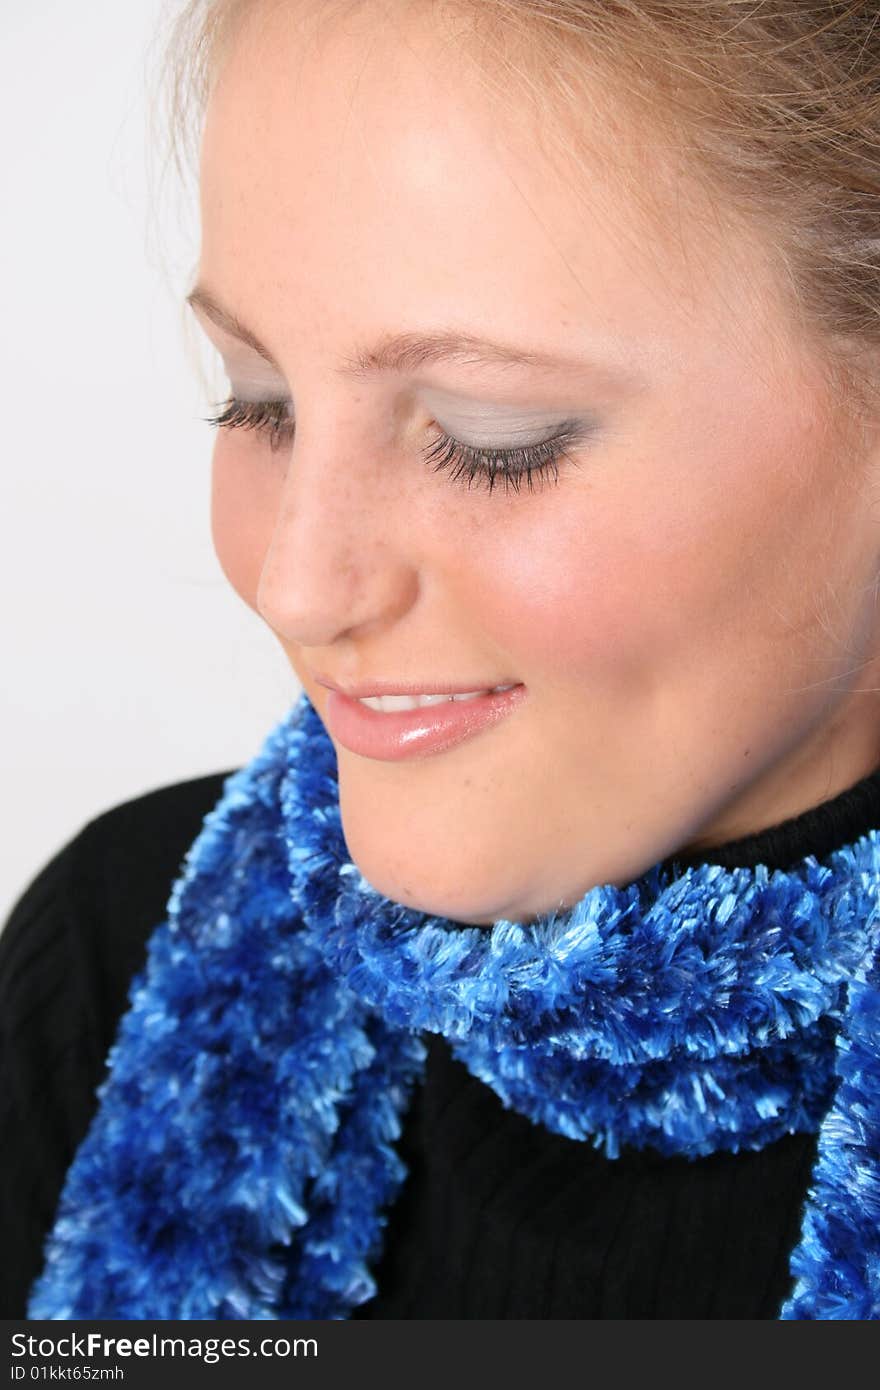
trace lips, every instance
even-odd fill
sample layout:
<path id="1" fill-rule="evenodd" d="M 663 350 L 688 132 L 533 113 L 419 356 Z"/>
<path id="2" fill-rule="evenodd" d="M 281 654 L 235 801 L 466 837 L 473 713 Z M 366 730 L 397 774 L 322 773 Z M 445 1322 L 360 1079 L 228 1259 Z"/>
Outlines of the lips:
<path id="1" fill-rule="evenodd" d="M 526 687 L 520 683 L 503 690 L 494 690 L 473 695 L 465 699 L 455 699 L 441 693 L 437 702 L 412 709 L 377 710 L 352 697 L 334 689 L 329 691 L 325 714 L 328 730 L 332 737 L 352 752 L 375 759 L 397 761 L 441 752 L 493 726 L 514 712 L 526 696 Z"/>
<path id="2" fill-rule="evenodd" d="M 450 683 L 442 681 L 438 686 L 429 677 L 419 680 L 395 678 L 391 679 L 376 679 L 359 682 L 347 682 L 343 685 L 318 673 L 311 673 L 316 684 L 354 698 L 397 695 L 419 696 L 424 695 L 442 695 L 449 696 L 467 693 L 481 692 L 520 683 L 505 677 L 492 683 L 488 688 L 479 676 L 469 682 Z"/>
<path id="3" fill-rule="evenodd" d="M 400 712 L 417 708 L 429 708 L 451 701 L 464 702 L 478 698 L 482 695 L 497 693 L 510 688 L 515 683 L 510 683 L 490 689 L 476 689 L 449 694 L 445 693 L 430 693 L 415 695 L 399 694 L 360 696 L 360 700 L 371 708 L 385 713 Z"/>

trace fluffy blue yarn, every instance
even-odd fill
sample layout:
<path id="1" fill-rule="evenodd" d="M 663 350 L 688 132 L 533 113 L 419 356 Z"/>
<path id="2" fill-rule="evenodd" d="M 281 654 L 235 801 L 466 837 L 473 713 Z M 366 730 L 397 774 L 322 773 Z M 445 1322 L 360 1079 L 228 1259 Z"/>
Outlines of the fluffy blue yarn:
<path id="1" fill-rule="evenodd" d="M 427 1056 L 422 1032 L 442 1032 L 456 1056 L 510 1106 L 557 1133 L 602 1147 L 613 1159 L 624 1145 L 694 1158 L 723 1149 L 759 1148 L 788 1132 L 819 1131 L 816 1166 L 792 1263 L 793 1288 L 781 1318 L 880 1318 L 880 979 L 877 973 L 880 830 L 818 861 L 809 855 L 790 870 L 730 869 L 708 863 L 675 875 L 657 865 L 628 886 L 596 885 L 573 907 L 524 925 L 502 919 L 489 928 L 459 926 L 392 902 L 372 888 L 348 856 L 339 814 L 335 749 L 304 693 L 248 765 L 230 776 L 186 856 L 111 1050 L 94 1120 L 71 1165 L 27 1313 L 34 1319 L 342 1319 L 377 1292 L 374 1277 L 388 1215 L 407 1173 L 394 1145 Z"/>

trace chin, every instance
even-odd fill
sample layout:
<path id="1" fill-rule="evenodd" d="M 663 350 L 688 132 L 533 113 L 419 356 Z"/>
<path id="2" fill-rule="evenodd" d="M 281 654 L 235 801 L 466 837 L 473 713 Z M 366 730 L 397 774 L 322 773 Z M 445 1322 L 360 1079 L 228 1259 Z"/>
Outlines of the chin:
<path id="1" fill-rule="evenodd" d="M 343 828 L 350 857 L 372 888 L 391 901 L 424 914 L 476 926 L 491 926 L 497 918 L 505 915 L 503 903 L 495 910 L 495 897 L 488 883 L 482 890 L 465 871 L 462 875 L 470 884 L 468 893 L 456 892 L 450 884 L 449 861 L 440 857 L 436 863 L 420 863 L 417 855 L 389 856 L 385 845 L 377 844 L 374 832 L 365 836 L 354 835 L 346 828 L 343 816 Z"/>
<path id="2" fill-rule="evenodd" d="M 490 926 L 504 913 L 479 906 L 473 893 L 466 896 L 450 893 L 448 882 L 438 887 L 429 877 L 422 879 L 412 865 L 404 878 L 392 867 L 372 860 L 368 857 L 365 861 L 352 852 L 352 858 L 367 881 L 378 892 L 392 901 L 418 912 L 467 925 Z"/>
<path id="3" fill-rule="evenodd" d="M 480 882 L 479 865 L 460 865 L 457 875 L 450 874 L 449 859 L 441 856 L 435 863 L 421 863 L 411 854 L 405 858 L 389 857 L 385 846 L 376 844 L 374 834 L 362 839 L 346 832 L 345 837 L 351 859 L 374 890 L 390 900 L 415 911 L 459 924 L 488 928 L 501 919 L 527 924 L 559 906 L 559 901 L 544 906 L 531 902 L 527 893 L 510 898 L 509 868 L 505 881 L 499 882 L 490 876 Z M 456 876 L 468 885 L 466 891 L 457 891 L 451 879 Z"/>

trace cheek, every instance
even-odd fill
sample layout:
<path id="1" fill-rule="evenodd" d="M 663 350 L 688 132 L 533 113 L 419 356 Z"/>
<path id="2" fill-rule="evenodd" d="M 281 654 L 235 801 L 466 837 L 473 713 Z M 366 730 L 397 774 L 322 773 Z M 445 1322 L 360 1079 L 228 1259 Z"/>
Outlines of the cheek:
<path id="1" fill-rule="evenodd" d="M 235 591 L 255 612 L 259 582 L 265 557 L 271 542 L 277 503 L 278 479 L 269 472 L 264 456 L 266 451 L 254 447 L 251 442 L 221 435 L 215 444 L 211 474 L 211 531 L 213 543 L 222 571 Z"/>
<path id="2" fill-rule="evenodd" d="M 470 606 L 481 615 L 491 636 L 498 638 L 511 655 L 514 673 L 529 683 L 529 673 L 577 681 L 585 668 L 596 670 L 603 653 L 613 650 L 631 624 L 632 590 L 614 583 L 626 548 L 620 537 L 591 535 L 591 500 L 589 492 L 560 490 L 554 499 L 527 499 L 512 523 L 483 529 L 480 569 L 470 575 Z"/>
<path id="3" fill-rule="evenodd" d="M 799 425 L 769 430 L 765 419 L 754 430 L 732 429 L 708 446 L 693 427 L 665 433 L 671 445 L 662 458 L 632 448 L 625 459 L 607 460 L 595 482 L 578 479 L 522 506 L 497 526 L 486 525 L 481 532 L 480 564 L 469 568 L 461 596 L 509 658 L 511 672 L 521 677 L 612 694 L 679 680 L 694 664 L 738 662 L 745 647 L 766 639 L 769 615 L 778 610 L 786 624 L 804 628 L 817 583 L 816 566 L 829 546 L 829 484 L 834 468 L 820 431 Z"/>

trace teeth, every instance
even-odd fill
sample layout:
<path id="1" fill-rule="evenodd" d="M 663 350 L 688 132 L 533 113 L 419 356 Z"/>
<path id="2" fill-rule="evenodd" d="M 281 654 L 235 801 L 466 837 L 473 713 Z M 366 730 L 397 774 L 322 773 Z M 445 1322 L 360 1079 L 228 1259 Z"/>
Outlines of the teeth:
<path id="1" fill-rule="evenodd" d="M 375 710 L 383 712 L 394 712 L 432 706 L 445 702 L 470 700 L 486 694 L 511 689 L 511 685 L 494 687 L 490 690 L 480 690 L 449 695 L 445 694 L 437 694 L 413 696 L 403 695 L 392 695 L 368 697 L 361 697 L 359 702 Z"/>

